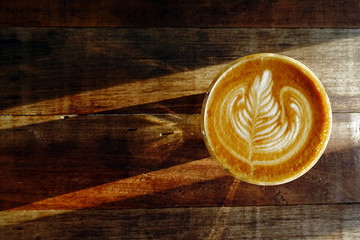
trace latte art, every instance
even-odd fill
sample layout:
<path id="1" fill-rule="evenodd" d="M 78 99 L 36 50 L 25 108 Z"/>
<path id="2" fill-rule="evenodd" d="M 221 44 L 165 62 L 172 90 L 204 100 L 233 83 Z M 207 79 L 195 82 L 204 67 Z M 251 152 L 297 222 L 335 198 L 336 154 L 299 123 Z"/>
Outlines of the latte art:
<path id="1" fill-rule="evenodd" d="M 330 133 L 331 119 L 330 105 L 326 108 L 316 85 L 314 85 L 311 78 L 295 65 L 283 60 L 278 60 L 273 56 L 267 61 L 262 58 L 255 58 L 234 66 L 223 73 L 212 86 L 203 109 L 204 120 L 203 129 L 207 146 L 212 154 L 226 170 L 239 178 L 253 183 L 264 184 L 281 183 L 302 173 L 314 164 L 325 147 Z M 255 71 L 249 67 L 256 66 Z"/>
<path id="2" fill-rule="evenodd" d="M 244 154 L 236 152 L 230 147 L 226 145 L 226 141 L 222 141 L 230 152 L 239 158 L 253 166 L 254 164 L 263 165 L 268 165 L 280 163 L 296 153 L 296 149 L 301 149 L 305 139 L 308 137 L 312 120 L 310 116 L 312 115 L 308 100 L 296 89 L 289 87 L 283 87 L 280 92 L 279 105 L 272 93 L 272 86 L 271 71 L 265 70 L 261 78 L 257 77 L 247 91 L 246 86 L 242 86 L 227 95 L 222 105 L 222 111 L 226 116 L 220 119 L 220 128 L 218 132 L 219 137 L 226 138 L 229 136 L 224 135 L 225 131 L 223 127 L 229 124 L 233 127 L 235 135 L 238 135 L 239 145 L 243 145 L 242 148 L 248 150 Z M 286 95 L 289 99 L 288 103 L 284 101 Z M 280 150 L 282 156 L 277 155 Z M 264 155 L 269 155 L 269 157 L 263 158 Z M 246 96 L 245 92 L 249 92 Z"/>

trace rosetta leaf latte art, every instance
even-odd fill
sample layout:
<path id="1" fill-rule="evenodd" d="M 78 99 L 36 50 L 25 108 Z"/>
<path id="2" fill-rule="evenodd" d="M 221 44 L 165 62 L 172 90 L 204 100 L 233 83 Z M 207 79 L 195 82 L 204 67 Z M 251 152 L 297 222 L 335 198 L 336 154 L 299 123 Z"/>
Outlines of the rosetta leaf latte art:
<path id="1" fill-rule="evenodd" d="M 290 106 L 293 110 L 294 120 L 292 124 L 288 124 L 288 120 L 284 120 L 284 108 L 277 103 L 272 93 L 273 82 L 271 73 L 269 70 L 265 70 L 261 78 L 257 76 L 249 88 L 247 95 L 239 99 L 237 105 L 242 105 L 242 108 L 233 107 L 231 115 L 233 116 L 233 124 L 237 132 L 243 140 L 245 140 L 248 146 L 248 153 L 247 160 L 252 164 L 253 163 L 252 159 L 254 151 L 265 150 L 269 151 L 281 149 L 287 143 L 295 136 L 297 135 L 299 128 L 299 118 L 301 114 L 301 105 L 299 101 L 292 97 Z M 285 92 L 293 91 L 290 89 L 284 88 L 281 95 Z"/>
<path id="2" fill-rule="evenodd" d="M 245 108 L 244 108 L 238 112 L 238 121 L 235 121 L 238 132 L 249 144 L 249 161 L 251 158 L 251 151 L 254 146 L 255 141 L 266 137 L 271 130 L 275 128 L 280 115 L 278 105 L 275 101 L 271 91 L 273 83 L 271 79 L 271 72 L 267 70 L 263 73 L 262 78 L 258 77 L 254 80 L 253 84 L 251 85 L 249 93 L 245 100 Z"/>
<path id="3" fill-rule="evenodd" d="M 249 152 L 248 160 L 251 161 L 252 155 L 252 151 L 256 144 L 257 140 L 265 139 L 271 135 L 273 129 L 275 129 L 280 117 L 280 113 L 278 105 L 271 92 L 273 84 L 271 71 L 265 70 L 261 78 L 258 75 L 250 87 L 249 92 L 244 103 L 245 107 L 236 114 L 235 117 L 237 121 L 235 121 L 236 129 L 242 138 L 247 141 Z"/>
<path id="4" fill-rule="evenodd" d="M 312 123 L 312 112 L 309 101 L 300 91 L 290 86 L 283 86 L 275 97 L 273 90 L 274 80 L 273 82 L 271 70 L 265 70 L 261 76 L 257 76 L 248 84 L 242 83 L 231 89 L 222 102 L 220 108 L 225 112 L 225 116 L 219 119 L 219 128 L 217 131 L 218 136 L 226 149 L 235 157 L 250 165 L 252 174 L 255 165 L 259 166 L 279 164 L 297 153 L 304 145 L 309 135 Z M 230 132 L 225 129 L 227 125 L 235 131 Z M 232 135 L 236 141 L 226 141 Z"/>

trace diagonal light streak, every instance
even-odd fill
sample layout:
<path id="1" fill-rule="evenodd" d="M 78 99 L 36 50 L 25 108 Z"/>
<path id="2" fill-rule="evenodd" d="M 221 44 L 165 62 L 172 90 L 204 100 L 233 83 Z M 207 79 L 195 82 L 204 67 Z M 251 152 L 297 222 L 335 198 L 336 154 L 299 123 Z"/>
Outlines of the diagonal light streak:
<path id="1" fill-rule="evenodd" d="M 210 83 L 220 69 L 224 67 L 224 64 L 220 65 L 210 66 L 193 70 L 145 80 L 134 80 L 133 82 L 123 83 L 119 79 L 119 85 L 103 89 L 88 91 L 73 95 L 64 97 L 51 99 L 6 109 L 0 111 L 0 115 L 44 115 L 79 114 L 90 114 L 139 105 L 175 98 L 198 94 L 206 92 Z"/>
<path id="2" fill-rule="evenodd" d="M 20 210 L 76 210 L 80 209 L 101 207 L 102 205 L 127 199 L 165 191 L 201 182 L 208 181 L 223 177 L 228 176 L 226 172 L 222 170 L 212 158 L 207 158 L 199 160 L 147 173 L 101 185 L 57 196 L 32 203 L 9 210 L 9 211 Z"/>

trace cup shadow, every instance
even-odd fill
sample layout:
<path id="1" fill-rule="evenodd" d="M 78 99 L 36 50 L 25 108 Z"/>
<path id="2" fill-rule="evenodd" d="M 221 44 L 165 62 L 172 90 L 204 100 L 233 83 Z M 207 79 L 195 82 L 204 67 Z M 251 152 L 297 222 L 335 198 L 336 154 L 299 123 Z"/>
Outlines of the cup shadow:
<path id="1" fill-rule="evenodd" d="M 10 209 L 57 196 L 143 174 L 187 163 L 195 160 L 210 157 L 203 143 L 200 128 L 200 115 L 195 113 L 183 119 L 181 114 L 134 114 L 124 114 L 116 115 L 103 113 L 99 115 L 76 116 L 53 121 L 13 128 L 0 130 L 0 141 L 2 145 L 0 149 L 0 161 L 2 168 L 0 178 L 2 185 L 0 206 L 2 210 Z M 194 111 L 194 107 L 182 107 L 178 102 L 190 102 L 202 95 L 197 95 L 156 103 L 152 105 L 164 105 L 165 113 Z M 117 110 L 123 113 L 145 109 L 153 104 L 142 106 Z"/>

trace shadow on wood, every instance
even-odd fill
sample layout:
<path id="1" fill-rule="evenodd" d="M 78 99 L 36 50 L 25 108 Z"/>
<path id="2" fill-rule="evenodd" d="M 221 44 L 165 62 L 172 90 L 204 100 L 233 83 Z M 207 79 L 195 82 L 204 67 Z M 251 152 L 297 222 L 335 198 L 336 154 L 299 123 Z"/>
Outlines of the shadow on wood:
<path id="1" fill-rule="evenodd" d="M 353 54 L 358 42 L 359 30 L 339 29 L 218 29 L 183 29 L 163 28 L 157 29 L 79 28 L 2 28 L 0 34 L 0 113 L 10 115 L 75 114 L 86 114 L 106 111 L 191 95 L 204 93 L 212 80 L 224 65 L 242 56 L 260 52 L 284 53 L 301 60 L 316 72 L 323 79 L 332 100 L 337 111 L 354 111 L 359 109 L 356 78 L 358 71 L 358 56 Z M 338 87 L 339 82 L 353 89 L 351 96 Z M 330 48 L 332 54 L 327 54 Z"/>
<path id="2" fill-rule="evenodd" d="M 162 48 L 158 45 L 148 47 L 146 39 L 131 39 L 129 30 L 93 29 L 60 29 L 52 28 L 48 29 L 36 28 L 5 28 L 0 31 L 0 68 L 1 98 L 0 109 L 7 109 L 13 107 L 55 98 L 59 98 L 82 92 L 106 88 L 116 85 L 156 77 L 173 73 L 177 68 L 170 63 L 166 65 L 166 56 L 149 56 L 138 47 L 141 46 L 151 48 L 159 54 Z M 169 57 L 178 50 L 167 47 Z"/>
<path id="3" fill-rule="evenodd" d="M 167 168 L 208 157 L 210 157 L 202 141 L 199 123 L 199 115 L 188 116 L 184 115 L 121 115 L 117 116 L 80 116 L 54 121 L 7 129 L 0 131 L 0 140 L 1 144 L 0 153 L 1 169 L 0 180 L 2 184 L 1 191 L 1 210 L 8 209 L 64 194 L 136 176 L 140 178 L 142 174 Z"/>
<path id="4" fill-rule="evenodd" d="M 201 112 L 202 104 L 205 96 L 205 92 L 200 94 L 195 94 L 187 96 L 155 102 L 126 107 L 118 109 L 107 111 L 100 112 L 99 114 L 200 114 Z"/>
<path id="5" fill-rule="evenodd" d="M 272 205 L 338 203 L 347 203 L 360 202 L 360 193 L 354 182 L 360 181 L 360 147 L 350 148 L 324 154 L 317 164 L 306 174 L 298 179 L 287 184 L 270 187 L 252 185 L 241 182 L 236 182 L 212 160 L 203 144 L 199 127 L 199 115 L 121 115 L 117 116 L 81 116 L 43 124 L 1 131 L 2 142 L 9 138 L 9 145 L 0 150 L 2 158 L 3 173 L 0 180 L 3 184 L 2 205 L 3 210 L 25 205 L 16 209 L 71 209 L 94 208 L 173 207 L 213 206 Z M 57 134 L 52 129 L 61 129 Z M 229 193 L 233 193 L 229 201 Z"/>

